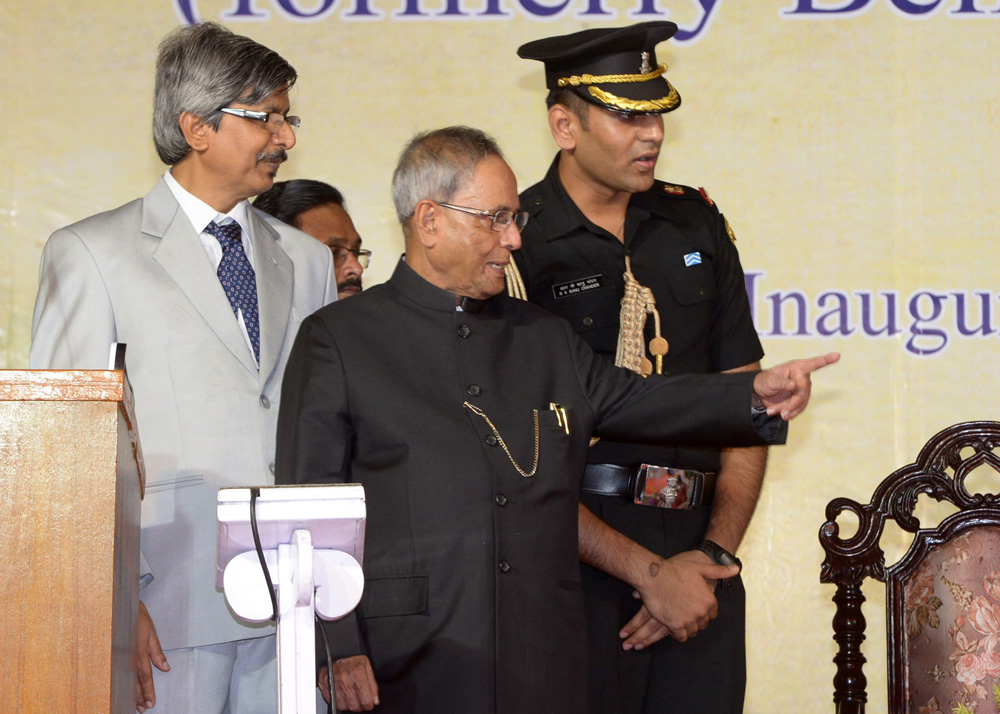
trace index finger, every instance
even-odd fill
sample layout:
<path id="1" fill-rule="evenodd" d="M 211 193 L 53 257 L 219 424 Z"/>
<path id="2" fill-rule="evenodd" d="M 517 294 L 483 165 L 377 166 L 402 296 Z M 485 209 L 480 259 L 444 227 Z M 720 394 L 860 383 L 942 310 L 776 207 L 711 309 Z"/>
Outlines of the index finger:
<path id="1" fill-rule="evenodd" d="M 804 374 L 809 374 L 824 367 L 831 365 L 839 361 L 841 355 L 837 352 L 831 352 L 824 355 L 798 360 L 796 362 L 796 367 L 801 370 Z"/>

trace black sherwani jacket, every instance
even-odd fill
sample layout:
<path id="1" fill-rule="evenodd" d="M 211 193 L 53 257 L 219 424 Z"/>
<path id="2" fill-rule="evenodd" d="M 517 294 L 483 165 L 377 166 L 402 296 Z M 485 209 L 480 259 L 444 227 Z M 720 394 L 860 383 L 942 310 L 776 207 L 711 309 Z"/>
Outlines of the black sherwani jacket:
<path id="1" fill-rule="evenodd" d="M 365 593 L 356 613 L 327 627 L 337 657 L 368 653 L 380 687 L 380 712 L 491 714 L 577 714 L 585 710 L 585 633 L 578 563 L 577 510 L 580 480 L 591 434 L 630 441 L 739 445 L 761 443 L 751 419 L 752 374 L 646 379 L 612 366 L 592 352 L 565 321 L 529 303 L 501 296 L 485 301 L 464 301 L 464 311 L 456 311 L 455 296 L 430 284 L 401 262 L 390 280 L 344 302 L 325 307 L 303 322 L 285 373 L 277 440 L 278 483 L 357 482 L 365 486 L 368 515 L 364 563 Z M 569 434 L 558 424 L 552 401 L 568 410 Z M 537 470 L 528 478 L 517 471 L 531 472 L 537 443 Z M 477 406 L 493 425 L 465 405 Z"/>

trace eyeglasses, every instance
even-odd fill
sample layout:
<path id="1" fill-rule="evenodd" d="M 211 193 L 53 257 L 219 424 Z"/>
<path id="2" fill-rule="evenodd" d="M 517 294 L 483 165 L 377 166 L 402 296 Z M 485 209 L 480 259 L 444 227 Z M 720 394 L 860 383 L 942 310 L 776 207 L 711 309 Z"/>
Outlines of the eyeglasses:
<path id="1" fill-rule="evenodd" d="M 371 255 L 371 251 L 367 249 L 350 249 L 342 247 L 331 247 L 333 254 L 335 265 L 341 265 L 348 259 L 348 255 L 353 255 L 363 269 L 367 269 L 370 262 Z"/>
<path id="2" fill-rule="evenodd" d="M 273 134 L 279 134 L 286 122 L 294 133 L 301 125 L 301 119 L 297 116 L 285 116 L 279 113 L 271 112 L 272 113 L 227 107 L 222 107 L 218 111 L 251 120 L 264 122 L 267 129 Z"/>
<path id="3" fill-rule="evenodd" d="M 445 203 L 437 203 L 442 207 L 483 217 L 489 217 L 492 221 L 491 228 L 496 231 L 503 231 L 513 222 L 518 231 L 523 231 L 530 217 L 529 213 L 524 211 L 518 212 L 514 212 L 506 209 L 493 212 L 462 206 Z"/>

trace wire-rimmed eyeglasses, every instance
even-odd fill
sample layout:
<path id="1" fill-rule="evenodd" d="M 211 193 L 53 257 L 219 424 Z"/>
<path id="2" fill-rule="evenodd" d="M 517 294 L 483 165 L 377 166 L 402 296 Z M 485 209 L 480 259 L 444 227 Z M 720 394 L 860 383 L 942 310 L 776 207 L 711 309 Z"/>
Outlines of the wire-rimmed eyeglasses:
<path id="1" fill-rule="evenodd" d="M 483 217 L 489 217 L 492 221 L 491 228 L 496 231 L 503 231 L 513 222 L 519 232 L 523 230 L 527 223 L 530 217 L 529 213 L 524 211 L 516 212 L 506 209 L 499 210 L 494 212 L 463 206 L 446 203 L 437 203 L 442 207 Z"/>
<path id="2" fill-rule="evenodd" d="M 286 123 L 295 132 L 301 125 L 301 119 L 297 116 L 287 116 L 274 112 L 263 112 L 238 108 L 222 107 L 218 111 L 251 120 L 263 122 L 268 130 L 273 134 L 279 134 Z"/>
<path id="3" fill-rule="evenodd" d="M 344 247 L 331 247 L 333 254 L 335 265 L 340 266 L 348 259 L 348 255 L 353 255 L 363 269 L 367 269 L 369 265 L 371 256 L 371 251 L 367 249 L 352 249 Z"/>

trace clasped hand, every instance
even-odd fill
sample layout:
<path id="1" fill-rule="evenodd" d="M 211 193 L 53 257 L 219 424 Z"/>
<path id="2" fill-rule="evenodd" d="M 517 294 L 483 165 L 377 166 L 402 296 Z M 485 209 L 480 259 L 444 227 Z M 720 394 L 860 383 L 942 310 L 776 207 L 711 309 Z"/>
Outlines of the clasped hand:
<path id="1" fill-rule="evenodd" d="M 623 648 L 640 650 L 669 635 L 682 643 L 707 627 L 718 614 L 718 604 L 714 593 L 717 580 L 732 577 L 739 573 L 739 567 L 716 565 L 708 556 L 700 551 L 686 551 L 667 559 L 658 559 L 649 563 L 649 576 L 633 594 L 644 602 L 636 614 L 618 633 L 623 640 Z"/>

